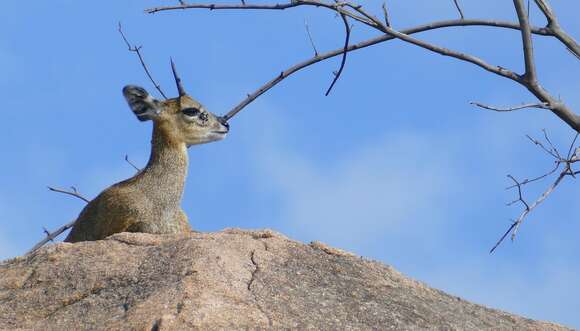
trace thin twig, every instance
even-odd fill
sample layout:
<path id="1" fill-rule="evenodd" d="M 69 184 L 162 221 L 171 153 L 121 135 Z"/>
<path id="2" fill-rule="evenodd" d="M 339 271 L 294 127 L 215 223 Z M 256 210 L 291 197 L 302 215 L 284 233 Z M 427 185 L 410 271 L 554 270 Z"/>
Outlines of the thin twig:
<path id="1" fill-rule="evenodd" d="M 560 183 L 565 176 L 568 175 L 567 170 L 560 173 L 560 174 L 553 184 L 548 187 L 540 197 L 525 210 L 521 214 L 516 221 L 516 225 L 513 230 L 512 235 L 512 240 L 514 240 L 516 236 L 518 230 L 525 218 L 530 212 L 544 201 L 554 190 Z"/>
<path id="2" fill-rule="evenodd" d="M 388 12 L 386 2 L 383 2 L 382 6 L 383 14 L 386 26 L 391 27 L 391 23 L 390 21 Z"/>
<path id="3" fill-rule="evenodd" d="M 50 241 L 52 241 L 61 234 L 68 229 L 74 226 L 76 220 L 68 223 L 62 226 L 53 232 L 49 232 L 47 229 L 43 227 L 43 231 L 47 236 L 39 242 L 31 249 L 26 253 L 28 254 L 32 253 Z M 48 189 L 52 191 L 69 195 L 76 197 L 88 203 L 91 201 L 82 196 L 74 186 L 70 188 L 73 190 L 70 191 L 48 187 Z"/>
<path id="4" fill-rule="evenodd" d="M 312 47 L 314 51 L 315 56 L 318 56 L 319 54 L 314 42 L 309 28 L 308 22 L 305 18 L 304 22 L 305 24 L 305 28 L 309 39 Z"/>
<path id="5" fill-rule="evenodd" d="M 459 4 L 458 0 L 453 0 L 457 10 L 458 10 L 459 14 L 461 19 L 464 19 L 464 15 L 462 9 Z"/>
<path id="6" fill-rule="evenodd" d="M 26 254 L 30 254 L 37 250 L 44 245 L 50 241 L 52 241 L 57 237 L 68 229 L 74 226 L 74 225 L 76 221 L 77 220 L 70 222 L 69 223 L 62 226 L 53 232 L 48 234 L 47 235 L 44 239 L 37 243 L 33 248 L 29 250 Z"/>
<path id="7" fill-rule="evenodd" d="M 548 172 L 544 174 L 539 176 L 532 179 L 526 179 L 520 183 L 522 184 L 520 185 L 524 185 L 538 181 L 539 181 L 551 175 L 557 171 L 561 164 L 561 162 L 555 162 L 555 167 L 551 170 Z M 517 187 L 515 184 L 507 187 L 506 186 L 506 190 L 508 190 Z"/>
<path id="8" fill-rule="evenodd" d="M 567 154 L 567 159 L 571 159 L 572 155 L 572 151 L 574 148 L 574 146 L 580 134 L 580 133 L 576 133 L 572 142 L 570 145 L 569 150 Z"/>
<path id="9" fill-rule="evenodd" d="M 537 146 L 539 147 L 551 156 L 557 160 L 560 160 L 560 157 L 551 150 L 546 147 L 539 141 L 535 139 L 528 135 L 525 136 L 533 143 Z"/>
<path id="10" fill-rule="evenodd" d="M 196 3 L 186 4 L 181 4 L 177 6 L 162 6 L 151 8 L 145 9 L 145 13 L 151 14 L 164 11 L 192 9 L 226 10 L 244 9 L 265 10 L 282 10 L 294 7 L 301 5 L 294 1 L 292 1 L 288 3 L 266 4 L 252 4 L 250 5 L 243 2 L 240 4 L 200 4 Z"/>
<path id="11" fill-rule="evenodd" d="M 524 200 L 522 192 L 522 186 L 523 184 L 518 181 L 511 175 L 507 175 L 508 179 L 509 178 L 515 183 L 514 186 L 517 187 L 518 191 L 518 199 L 515 200 L 510 203 L 508 203 L 508 206 L 511 205 L 516 202 L 520 202 L 524 205 L 526 210 L 529 210 L 530 207 L 526 201 Z"/>
<path id="12" fill-rule="evenodd" d="M 528 136 L 527 136 L 532 142 L 540 147 L 555 159 L 556 167 L 549 172 L 543 175 L 530 180 L 525 180 L 521 182 L 517 181 L 512 175 L 507 176 L 515 183 L 507 189 L 517 188 L 518 192 L 518 198 L 507 205 L 512 205 L 517 202 L 521 202 L 525 207 L 519 216 L 511 225 L 508 229 L 500 238 L 489 252 L 492 254 L 511 232 L 511 240 L 514 241 L 519 228 L 529 214 L 545 200 L 553 192 L 566 176 L 574 177 L 580 173 L 580 171 L 574 171 L 571 166 L 579 160 L 572 152 L 573 147 L 578 137 L 578 133 L 574 137 L 566 159 L 562 158 L 560 153 L 552 143 L 546 131 L 543 129 L 545 140 L 550 144 L 551 149 L 547 148 L 540 142 Z M 524 200 L 522 190 L 523 186 L 547 177 L 554 173 L 563 163 L 564 167 L 555 180 L 533 203 L 529 204 Z"/>
<path id="13" fill-rule="evenodd" d="M 35 251 L 50 241 L 54 241 L 54 239 L 67 230 L 73 227 L 76 221 L 76 220 L 64 225 L 59 228 L 53 232 L 49 232 L 45 227 L 43 230 L 46 235 L 46 237 L 34 246 L 27 254 L 29 254 Z M 87 203 L 91 202 L 87 198 L 83 197 L 73 185 L 70 191 L 49 187 L 47 188 L 51 191 L 65 194 L 73 196 L 83 200 Z M 138 171 L 141 170 L 137 167 L 129 160 L 128 155 L 126 155 L 125 160 Z"/>
<path id="14" fill-rule="evenodd" d="M 370 24 L 366 24 L 371 26 L 372 27 L 376 27 L 376 22 L 379 19 L 364 10 L 362 5 L 348 2 L 339 2 L 344 6 L 350 8 L 356 11 L 360 14 L 367 19 Z M 335 2 L 339 3 L 338 0 L 335 0 Z"/>
<path id="15" fill-rule="evenodd" d="M 507 230 L 500 238 L 492 248 L 489 253 L 493 253 L 499 245 L 503 242 L 506 237 L 510 234 L 517 224 L 514 220 L 513 222 L 509 228 Z"/>
<path id="16" fill-rule="evenodd" d="M 325 94 L 325 97 L 329 95 L 333 87 L 338 80 L 344 68 L 346 61 L 348 50 L 349 42 L 350 40 L 351 28 L 347 19 L 345 15 L 344 14 L 340 14 L 340 16 L 343 21 L 345 28 L 345 42 L 343 50 L 343 55 L 339 69 L 335 74 L 332 82 Z"/>
<path id="17" fill-rule="evenodd" d="M 128 156 L 126 153 L 125 157 L 125 161 L 129 164 L 138 172 L 140 172 L 142 169 L 138 167 L 130 161 Z"/>
<path id="18" fill-rule="evenodd" d="M 43 231 L 47 236 L 47 237 L 50 236 L 50 232 L 45 228 L 47 227 L 42 227 Z M 52 242 L 55 240 L 52 239 L 48 239 Z"/>
<path id="19" fill-rule="evenodd" d="M 82 200 L 86 202 L 86 203 L 90 202 L 90 200 L 81 195 L 76 189 L 75 187 L 71 187 L 72 191 L 62 190 L 64 189 L 59 189 L 48 186 L 47 188 L 51 191 L 61 193 L 68 195 L 73 196 Z"/>
<path id="20" fill-rule="evenodd" d="M 490 251 L 491 253 L 500 245 L 510 232 L 512 233 L 511 240 L 515 240 L 516 235 L 519 228 L 523 222 L 530 212 L 543 202 L 555 189 L 560 183 L 565 176 L 570 175 L 570 174 L 566 168 L 564 171 L 562 171 L 553 184 L 549 186 L 539 198 L 530 205 L 526 203 L 526 207 L 520 215 L 508 229 L 504 235 L 500 239 L 493 247 Z M 519 183 L 518 187 L 522 185 Z"/>
<path id="21" fill-rule="evenodd" d="M 547 20 L 549 26 L 553 24 L 557 21 L 556 17 L 553 11 L 547 2 L 543 0 L 534 0 L 536 4 L 540 9 L 545 16 Z"/>
<path id="22" fill-rule="evenodd" d="M 580 59 L 580 46 L 573 37 L 569 35 L 562 29 L 554 12 L 546 0 L 534 0 L 537 5 L 545 16 L 548 23 L 546 28 L 558 39 L 565 45 L 566 45 L 567 49 L 579 59 Z"/>
<path id="23" fill-rule="evenodd" d="M 184 5 L 172 6 L 163 6 L 146 9 L 145 12 L 149 14 L 165 11 L 195 9 L 224 10 L 237 10 L 241 9 L 246 10 L 283 10 L 301 6 L 305 6 L 324 7 L 343 14 L 360 22 L 366 24 L 371 24 L 371 22 L 363 18 L 348 11 L 343 10 L 342 7 L 349 4 L 346 2 L 339 2 L 332 4 L 319 1 L 305 0 L 294 0 L 287 3 L 263 4 L 216 4 L 212 3 L 206 4 L 193 3 Z"/>
<path id="24" fill-rule="evenodd" d="M 167 97 L 162 90 L 160 84 L 157 83 L 152 76 L 146 64 L 140 51 L 142 47 L 143 46 L 133 46 L 131 45 L 126 37 L 123 32 L 122 27 L 120 21 L 118 25 L 118 30 L 127 46 L 129 51 L 136 53 L 143 68 L 146 74 L 154 86 L 164 98 L 164 99 L 168 99 Z"/>
<path id="25" fill-rule="evenodd" d="M 500 107 L 487 105 L 477 102 L 470 102 L 470 104 L 474 105 L 480 108 L 491 110 L 499 112 L 506 112 L 523 109 L 528 108 L 534 108 L 549 109 L 549 105 L 546 103 L 528 103 L 515 106 L 505 107 Z"/>
<path id="26" fill-rule="evenodd" d="M 545 140 L 548 142 L 551 148 L 551 149 L 559 160 L 563 160 L 559 152 L 550 139 L 546 130 L 544 129 L 542 129 L 542 131 L 544 135 Z"/>
<path id="27" fill-rule="evenodd" d="M 530 16 L 530 0 L 527 0 L 527 15 L 529 19 Z"/>

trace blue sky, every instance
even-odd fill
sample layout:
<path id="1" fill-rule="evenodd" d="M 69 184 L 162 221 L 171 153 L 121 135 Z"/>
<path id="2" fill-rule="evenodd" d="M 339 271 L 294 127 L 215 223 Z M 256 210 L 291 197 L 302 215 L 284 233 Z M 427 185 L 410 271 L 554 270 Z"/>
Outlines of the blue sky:
<path id="1" fill-rule="evenodd" d="M 225 227 L 272 228 L 300 241 L 318 240 L 391 265 L 410 276 L 465 299 L 530 317 L 580 327 L 580 283 L 578 202 L 580 187 L 571 180 L 566 182 L 525 222 L 515 243 L 506 242 L 493 256 L 487 252 L 521 208 L 504 206 L 515 194 L 504 190 L 508 172 L 522 179 L 541 174 L 552 166 L 551 160 L 525 139 L 525 133 L 540 137 L 544 127 L 558 145 L 566 147 L 574 133 L 554 116 L 538 109 L 502 114 L 473 109 L 470 100 L 505 106 L 535 100 L 521 87 L 469 65 L 396 41 L 352 53 L 342 76 L 329 98 L 323 95 L 340 61 L 335 59 L 313 66 L 291 77 L 249 106 L 231 121 L 231 133 L 225 141 L 190 148 L 190 170 L 183 205 L 195 229 L 214 232 Z M 142 9 L 166 3 L 162 1 L 82 2 L 62 0 L 48 3 L 6 2 L 0 15 L 0 88 L 3 98 L 3 116 L 0 203 L 0 259 L 20 255 L 42 238 L 42 227 L 55 228 L 76 218 L 84 202 L 47 191 L 46 186 L 67 187 L 73 185 L 91 199 L 110 184 L 133 175 L 133 169 L 123 160 L 126 153 L 138 166 L 147 163 L 151 125 L 137 121 L 122 98 L 121 89 L 126 84 L 140 84 L 155 94 L 134 55 L 128 52 L 116 30 L 119 20 L 132 43 L 140 44 L 150 69 L 168 94 L 175 95 L 168 59 L 174 57 L 188 91 L 214 113 L 222 114 L 281 70 L 313 55 L 304 27 L 305 18 L 319 50 L 335 49 L 343 44 L 343 25 L 332 13 L 311 8 L 277 12 L 224 12 L 190 11 L 145 15 Z M 520 36 L 514 31 L 469 27 L 420 34 L 420 38 L 480 56 L 490 62 L 522 71 Z M 579 81 L 580 69 L 577 60 L 559 44 L 543 37 L 534 38 L 541 84 L 580 113 Z M 389 1 L 393 24 L 397 28 L 457 16 L 451 0 Z M 463 1 L 466 17 L 516 20 L 511 1 Z M 575 37 L 580 37 L 579 4 L 573 1 L 552 1 L 564 29 Z M 375 35 L 358 24 L 351 35 L 354 41 Z M 547 181 L 527 190 L 530 200 L 548 185 Z M 380 13 L 380 1 L 363 1 L 368 9 Z M 545 22 L 532 5 L 532 22 L 541 26 Z"/>

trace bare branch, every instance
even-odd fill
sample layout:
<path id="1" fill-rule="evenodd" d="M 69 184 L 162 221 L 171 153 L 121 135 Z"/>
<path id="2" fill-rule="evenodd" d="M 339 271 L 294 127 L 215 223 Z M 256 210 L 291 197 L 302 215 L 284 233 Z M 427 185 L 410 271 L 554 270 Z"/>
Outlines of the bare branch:
<path id="1" fill-rule="evenodd" d="M 530 26 L 521 0 L 514 0 L 518 13 L 519 24 L 514 27 L 509 22 L 505 27 L 514 28 L 522 31 L 522 38 L 524 42 L 526 58 L 526 75 L 520 75 L 512 71 L 499 66 L 492 65 L 477 57 L 445 48 L 411 37 L 409 31 L 396 31 L 377 18 L 363 10 L 362 6 L 340 1 L 333 4 L 320 1 L 304 0 L 293 0 L 289 3 L 281 4 L 259 5 L 219 4 L 190 4 L 183 6 L 170 6 L 153 8 L 146 11 L 150 13 L 161 11 L 194 8 L 213 9 L 270 9 L 281 10 L 301 6 L 309 6 L 322 7 L 347 16 L 384 33 L 390 37 L 396 38 L 442 55 L 452 57 L 478 66 L 490 72 L 512 80 L 527 88 L 540 102 L 549 104 L 552 112 L 576 131 L 580 133 L 580 116 L 576 114 L 562 102 L 552 96 L 537 83 L 534 64 L 530 33 L 557 36 L 553 30 L 546 28 L 538 28 Z M 296 65 L 285 71 L 248 97 L 226 115 L 226 119 L 230 118 L 257 97 L 284 79 L 289 75 L 304 67 L 328 58 L 326 54 Z M 357 44 L 358 48 L 366 47 L 380 42 L 393 39 L 382 36 Z M 474 20 L 459 19 L 454 21 L 453 26 L 460 26 L 473 25 Z M 499 22 L 475 20 L 479 25 L 498 26 Z M 345 50 L 341 50 L 337 53 L 330 55 L 330 57 L 343 54 Z M 425 26 L 433 26 L 442 22 L 436 22 Z M 347 8 L 353 9 L 356 13 L 350 12 Z M 414 29 L 426 27 L 422 26 Z"/>
<path id="2" fill-rule="evenodd" d="M 383 14 L 386 26 L 391 27 L 391 23 L 390 21 L 388 12 L 386 2 L 383 2 L 382 6 Z"/>
<path id="3" fill-rule="evenodd" d="M 344 48 L 334 50 L 324 53 L 299 63 L 283 71 L 274 78 L 266 83 L 250 94 L 223 117 L 227 120 L 230 119 L 261 95 L 266 92 L 279 83 L 284 79 L 298 71 L 316 63 L 320 62 L 344 53 Z M 518 30 L 520 25 L 510 22 L 478 20 L 449 20 L 445 21 L 435 22 L 400 31 L 406 34 L 413 34 L 443 28 L 461 26 L 485 26 L 498 27 Z M 348 46 L 348 52 L 368 47 L 391 40 L 396 39 L 395 37 L 386 34 Z M 548 35 L 546 31 L 541 28 L 533 28 L 532 32 L 541 35 Z"/>
<path id="4" fill-rule="evenodd" d="M 459 4 L 458 0 L 453 0 L 456 7 L 456 9 L 457 9 L 461 19 L 464 19 L 464 15 L 462 10 Z"/>
<path id="5" fill-rule="evenodd" d="M 492 65 L 477 57 L 445 48 L 414 38 L 405 33 L 397 31 L 383 25 L 382 27 L 383 32 L 387 33 L 397 38 L 420 47 L 442 55 L 452 57 L 478 66 L 488 71 L 515 81 L 519 83 L 523 83 L 521 77 L 515 73 L 509 70 L 499 66 Z"/>
<path id="6" fill-rule="evenodd" d="M 65 231 L 70 228 L 75 224 L 76 220 L 62 226 L 53 232 L 51 233 L 47 233 L 48 232 L 45 228 L 46 237 L 35 245 L 32 249 L 31 249 L 25 254 L 31 254 L 50 241 L 52 241 L 61 234 Z"/>
<path id="7" fill-rule="evenodd" d="M 343 6 L 345 6 L 351 8 L 360 14 L 365 18 L 368 19 L 369 23 L 365 23 L 368 25 L 375 28 L 379 25 L 383 25 L 383 22 L 373 15 L 369 13 L 364 10 L 362 5 L 358 4 L 354 4 L 349 2 L 342 2 Z"/>
<path id="8" fill-rule="evenodd" d="M 544 0 L 534 0 L 537 5 L 545 16 L 547 20 L 548 24 L 549 27 L 553 24 L 557 24 L 557 20 L 555 15 L 552 9 L 548 3 Z"/>
<path id="9" fill-rule="evenodd" d="M 50 232 L 45 228 L 47 227 L 42 227 L 44 233 L 48 236 L 50 236 Z M 52 242 L 55 240 L 52 239 L 48 239 Z"/>
<path id="10" fill-rule="evenodd" d="M 403 32 L 397 31 L 387 26 L 377 18 L 363 9 L 361 5 L 355 5 L 345 2 L 344 5 L 353 9 L 368 19 L 371 23 L 366 25 L 371 26 L 383 32 L 401 40 L 442 55 L 451 57 L 474 64 L 481 67 L 486 70 L 496 74 L 513 80 L 523 85 L 522 77 L 521 77 L 513 72 L 502 67 L 489 64 L 481 59 L 477 57 L 438 46 L 415 38 Z"/>
<path id="11" fill-rule="evenodd" d="M 544 133 L 544 138 L 549 144 L 556 157 L 559 161 L 563 159 L 557 149 L 551 141 L 546 130 L 544 129 L 542 129 L 543 135 Z"/>
<path id="12" fill-rule="evenodd" d="M 283 10 L 304 5 L 323 7 L 332 9 L 337 8 L 336 5 L 326 4 L 318 1 L 292 0 L 291 3 L 281 4 L 259 5 L 219 4 L 188 4 L 184 6 L 165 6 L 146 9 L 145 12 L 151 14 L 163 11 L 181 10 L 190 9 L 201 9 L 218 10 L 222 9 L 241 10 L 247 9 L 254 10 Z M 401 33 L 410 34 L 444 27 L 463 26 L 489 26 L 506 28 L 519 30 L 521 25 L 510 22 L 476 19 L 474 20 L 453 20 L 434 22 L 417 26 L 413 28 L 402 30 Z M 548 36 L 555 36 L 552 31 L 546 28 L 532 27 L 532 33 Z M 340 1 L 339 6 L 347 5 L 348 4 Z M 346 13 L 344 14 L 352 18 L 352 13 Z M 386 10 L 386 3 L 384 7 Z"/>
<path id="13" fill-rule="evenodd" d="M 530 212 L 543 202 L 555 189 L 560 183 L 564 177 L 571 174 L 568 169 L 563 170 L 553 184 L 549 186 L 539 198 L 530 205 L 529 205 L 522 199 L 521 201 L 525 203 L 526 208 L 508 229 L 506 232 L 494 246 L 490 251 L 491 253 L 500 245 L 511 231 L 512 236 L 511 237 L 514 241 L 519 228 L 523 222 Z M 518 183 L 517 187 L 519 190 L 522 184 Z"/>
<path id="14" fill-rule="evenodd" d="M 61 234 L 65 231 L 70 228 L 75 224 L 76 220 L 68 223 L 62 226 L 53 232 L 49 232 L 46 228 L 43 228 L 43 231 L 46 235 L 46 237 L 35 245 L 32 249 L 27 252 L 27 254 L 32 253 L 50 241 L 52 241 Z M 70 191 L 48 187 L 50 191 L 61 193 L 73 196 L 79 198 L 87 203 L 91 201 L 81 195 L 75 187 L 71 187 L 72 191 Z"/>
<path id="15" fill-rule="evenodd" d="M 305 24 L 305 28 L 310 41 L 312 47 L 314 51 L 315 56 L 318 56 L 319 54 L 312 37 L 307 20 L 305 18 L 304 22 Z"/>
<path id="16" fill-rule="evenodd" d="M 140 51 L 142 47 L 143 46 L 133 46 L 131 45 L 126 37 L 123 32 L 122 28 L 120 21 L 118 25 L 118 30 L 127 46 L 129 51 L 136 53 L 145 72 L 148 77 L 154 86 L 159 92 L 167 101 L 167 97 L 162 90 L 160 85 L 155 81 L 150 72 L 146 64 Z"/>
<path id="17" fill-rule="evenodd" d="M 534 0 L 536 4 L 540 9 L 545 16 L 547 20 L 547 29 L 567 47 L 570 52 L 580 59 L 580 45 L 569 35 L 561 28 L 556 16 L 554 12 L 546 0 Z"/>
<path id="18" fill-rule="evenodd" d="M 496 74 L 510 79 L 524 86 L 542 102 L 550 105 L 549 109 L 556 115 L 576 131 L 580 133 L 580 116 L 576 114 L 563 103 L 549 94 L 545 89 L 538 84 L 537 79 L 533 55 L 533 49 L 531 37 L 533 29 L 529 24 L 528 19 L 523 6 L 522 0 L 514 0 L 518 15 L 524 48 L 524 55 L 526 66 L 526 73 L 522 76 L 501 67 L 491 65 L 476 57 L 469 55 L 453 51 L 418 40 L 399 32 L 395 31 L 384 25 L 379 21 L 373 20 L 379 29 L 402 40 L 443 55 L 453 57 L 463 61 L 469 62 L 481 67 L 486 70 Z"/>
<path id="19" fill-rule="evenodd" d="M 212 4 L 214 3 L 206 4 L 195 3 L 175 6 L 164 6 L 147 9 L 144 11 L 149 14 L 165 11 L 177 10 L 194 9 L 225 10 L 237 10 L 241 9 L 248 10 L 283 10 L 300 6 L 307 6 L 324 7 L 345 15 L 367 25 L 371 25 L 371 22 L 348 11 L 343 10 L 342 7 L 349 4 L 345 2 L 339 2 L 332 4 L 314 0 L 293 0 L 288 3 L 264 4 L 266 5 L 256 4 Z"/>
<path id="20" fill-rule="evenodd" d="M 73 196 L 82 200 L 86 202 L 86 203 L 90 202 L 90 200 L 86 198 L 79 193 L 75 187 L 71 187 L 72 191 L 62 190 L 64 189 L 59 189 L 48 186 L 47 188 L 51 191 L 61 193 L 68 195 Z"/>
<path id="21" fill-rule="evenodd" d="M 524 185 L 539 181 L 551 175 L 556 172 L 556 170 L 560 167 L 561 163 L 559 162 L 555 162 L 555 166 L 553 169 L 546 173 L 532 179 L 526 179 L 519 184 Z M 506 191 L 507 190 L 517 187 L 515 184 L 510 186 L 506 187 Z"/>
<path id="22" fill-rule="evenodd" d="M 518 15 L 524 48 L 524 57 L 526 65 L 526 73 L 522 76 L 516 74 L 500 67 L 495 67 L 490 65 L 475 57 L 451 51 L 420 41 L 408 36 L 404 36 L 385 26 L 377 20 L 373 20 L 379 29 L 400 39 L 440 54 L 453 57 L 465 61 L 470 62 L 498 75 L 511 79 L 525 87 L 542 102 L 550 105 L 549 109 L 572 128 L 577 132 L 580 132 L 580 116 L 576 114 L 562 102 L 552 96 L 542 87 L 538 84 L 535 67 L 533 53 L 533 48 L 531 36 L 533 29 L 530 25 L 527 16 L 524 11 L 522 0 L 514 0 Z M 552 34 L 559 39 L 573 50 L 580 50 L 578 46 L 572 38 L 568 36 L 561 30 L 551 30 Z"/>
<path id="23" fill-rule="evenodd" d="M 75 220 L 62 226 L 53 232 L 49 232 L 46 228 L 43 228 L 43 231 L 47 236 L 39 242 L 30 250 L 26 253 L 28 254 L 32 253 L 50 241 L 51 243 L 55 239 L 61 234 L 67 230 L 73 227 L 76 221 Z M 83 197 L 73 185 L 70 191 L 49 187 L 47 188 L 51 191 L 61 193 L 72 196 L 76 197 L 88 203 L 91 201 L 84 197 Z M 141 170 L 133 164 L 126 154 L 125 160 L 138 171 Z"/>
<path id="24" fill-rule="evenodd" d="M 580 134 L 580 133 L 576 133 L 574 138 L 571 144 L 570 145 L 569 150 L 567 154 L 567 159 L 571 159 L 574 155 L 572 155 L 572 151 L 577 140 Z"/>
<path id="25" fill-rule="evenodd" d="M 527 15 L 529 19 L 530 16 L 530 0 L 527 0 Z"/>
<path id="26" fill-rule="evenodd" d="M 546 103 L 527 103 L 516 106 L 506 107 L 499 107 L 487 105 L 477 102 L 470 102 L 470 104 L 474 105 L 480 108 L 491 110 L 499 112 L 506 112 L 518 110 L 528 108 L 534 108 L 549 109 L 549 105 Z"/>
<path id="27" fill-rule="evenodd" d="M 535 139 L 528 135 L 525 136 L 534 144 L 539 147 L 555 159 L 560 160 L 559 156 L 552 151 L 552 150 L 547 148 L 539 141 Z"/>
<path id="28" fill-rule="evenodd" d="M 517 187 L 518 191 L 518 199 L 515 200 L 510 203 L 508 203 L 508 206 L 513 204 L 516 202 L 520 202 L 524 205 L 526 210 L 528 210 L 531 208 L 530 207 L 527 202 L 523 199 L 522 188 L 522 186 L 523 184 L 519 182 L 511 175 L 507 175 L 507 177 L 511 179 L 515 184 L 514 183 L 514 187 Z"/>
<path id="29" fill-rule="evenodd" d="M 516 235 L 519 228 L 529 214 L 545 200 L 553 192 L 566 176 L 574 177 L 580 173 L 580 171 L 574 171 L 571 165 L 580 160 L 576 157 L 576 153 L 572 154 L 573 147 L 578 137 L 578 133 L 574 137 L 566 159 L 562 158 L 560 153 L 552 143 L 546 131 L 543 130 L 545 139 L 549 143 L 551 147 L 547 148 L 540 142 L 528 136 L 527 136 L 532 142 L 540 147 L 555 159 L 555 167 L 549 172 L 531 180 L 525 180 L 522 182 L 517 181 L 512 175 L 507 176 L 515 183 L 507 189 L 517 188 L 518 192 L 518 198 L 507 205 L 511 205 L 517 202 L 521 202 L 525 208 L 519 216 L 511 225 L 492 248 L 490 254 L 502 243 L 507 236 L 511 233 L 511 239 L 515 240 Z M 563 163 L 564 167 L 555 180 L 532 204 L 528 204 L 523 198 L 522 187 L 527 184 L 543 179 L 554 173 Z M 580 150 L 580 147 L 576 149 Z"/>
<path id="30" fill-rule="evenodd" d="M 548 187 L 540 197 L 525 210 L 521 214 L 516 221 L 516 225 L 513 229 L 512 236 L 512 240 L 514 240 L 517 234 L 519 228 L 525 219 L 528 214 L 535 208 L 543 202 L 555 189 L 560 183 L 565 176 L 569 174 L 567 169 L 560 174 L 553 184 Z"/>
<path id="31" fill-rule="evenodd" d="M 341 63 L 338 71 L 335 73 L 334 78 L 331 84 L 327 90 L 325 94 L 325 97 L 329 95 L 333 87 L 338 80 L 344 68 L 346 61 L 348 50 L 349 42 L 350 40 L 351 28 L 347 19 L 345 15 L 344 14 L 340 14 L 340 16 L 343 21 L 345 28 L 345 42 L 343 50 L 343 55 Z"/>
<path id="32" fill-rule="evenodd" d="M 530 24 L 529 23 L 529 18 L 524 6 L 523 0 L 513 0 L 514 4 L 520 24 L 521 28 L 520 27 L 524 52 L 525 68 L 525 72 L 524 77 L 526 81 L 530 84 L 535 85 L 537 84 L 537 80 L 532 41 Z"/>
<path id="33" fill-rule="evenodd" d="M 125 155 L 125 161 L 129 164 L 138 172 L 140 172 L 142 169 L 138 167 L 130 161 L 128 155 Z"/>
<path id="34" fill-rule="evenodd" d="M 515 227 L 517 223 L 514 220 L 513 222 L 509 228 L 507 230 L 500 238 L 492 248 L 489 253 L 493 253 L 496 249 L 504 240 L 511 232 Z"/>
<path id="35" fill-rule="evenodd" d="M 250 5 L 243 2 L 240 4 L 199 4 L 195 3 L 189 4 L 181 3 L 177 6 L 163 6 L 146 9 L 145 12 L 149 14 L 165 11 L 177 10 L 194 9 L 224 10 L 248 9 L 261 10 L 283 10 L 301 5 L 299 3 L 295 3 L 291 2 L 282 4 L 270 4 L 264 5 L 252 4 Z"/>

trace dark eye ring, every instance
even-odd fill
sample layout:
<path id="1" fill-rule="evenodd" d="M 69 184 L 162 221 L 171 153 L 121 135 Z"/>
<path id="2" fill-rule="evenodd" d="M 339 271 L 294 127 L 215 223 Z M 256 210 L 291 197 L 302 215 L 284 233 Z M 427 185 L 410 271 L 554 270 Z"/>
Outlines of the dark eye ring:
<path id="1" fill-rule="evenodd" d="M 200 112 L 200 110 L 195 108 L 186 108 L 182 110 L 182 113 L 188 116 L 197 116 Z"/>

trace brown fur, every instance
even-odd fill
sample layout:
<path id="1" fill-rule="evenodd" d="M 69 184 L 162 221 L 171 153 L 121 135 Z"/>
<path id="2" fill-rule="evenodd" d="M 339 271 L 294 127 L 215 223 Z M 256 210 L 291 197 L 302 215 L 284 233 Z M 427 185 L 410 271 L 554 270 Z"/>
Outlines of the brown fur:
<path id="1" fill-rule="evenodd" d="M 160 234 L 165 233 L 178 233 L 191 231 L 187 216 L 180 206 L 188 167 L 187 146 L 204 143 L 221 139 L 228 130 L 218 117 L 206 111 L 202 105 L 186 95 L 180 97 L 162 102 L 154 101 L 155 108 L 160 110 L 158 115 L 152 116 L 153 124 L 153 133 L 151 153 L 147 166 L 133 177 L 113 185 L 102 192 L 83 209 L 70 233 L 64 241 L 73 242 L 102 239 L 112 234 L 122 232 L 142 232 Z M 182 113 L 183 109 L 193 107 L 207 114 L 207 121 L 195 120 Z M 132 93 L 129 88 L 127 93 Z"/>

